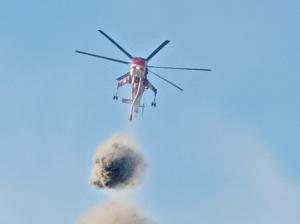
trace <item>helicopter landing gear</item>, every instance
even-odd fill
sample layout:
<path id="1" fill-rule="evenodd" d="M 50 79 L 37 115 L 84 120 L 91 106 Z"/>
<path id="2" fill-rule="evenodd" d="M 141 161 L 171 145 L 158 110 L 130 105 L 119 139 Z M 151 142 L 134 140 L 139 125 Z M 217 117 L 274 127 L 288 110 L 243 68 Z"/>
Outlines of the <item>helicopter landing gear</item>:
<path id="1" fill-rule="evenodd" d="M 115 94 L 113 97 L 113 100 L 118 100 L 118 86 Z"/>
<path id="2" fill-rule="evenodd" d="M 155 91 L 154 99 L 152 103 L 151 104 L 152 107 L 156 107 L 156 93 Z"/>

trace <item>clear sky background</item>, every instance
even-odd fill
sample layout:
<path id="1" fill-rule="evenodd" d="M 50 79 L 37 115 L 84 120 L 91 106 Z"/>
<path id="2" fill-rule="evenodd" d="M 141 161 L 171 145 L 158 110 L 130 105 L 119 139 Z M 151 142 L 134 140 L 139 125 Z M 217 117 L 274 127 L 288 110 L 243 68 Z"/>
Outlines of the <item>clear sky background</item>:
<path id="1" fill-rule="evenodd" d="M 149 165 L 145 182 L 132 197 L 157 223 L 179 224 L 184 223 L 235 224 L 244 223 L 298 223 L 300 218 L 300 100 L 300 71 L 299 67 L 300 37 L 300 2 L 295 0 L 215 1 L 168 1 L 64 1 L 17 1 L 11 0 L 0 3 L 0 202 L 0 223 L 19 224 L 33 224 L 74 223 L 81 214 L 107 200 L 105 192 L 97 191 L 89 185 L 92 157 L 95 147 L 115 132 L 129 133 L 136 138 Z M 149 74 L 149 78 L 158 89 L 157 108 L 151 109 L 152 93 L 147 91 L 145 98 L 147 106 L 143 118 L 129 124 L 128 117 L 129 106 L 112 100 L 116 84 L 114 79 L 128 71 L 128 66 L 77 54 L 74 49 L 82 50 L 125 60 L 126 56 L 98 33 L 97 29 L 103 29 L 133 55 L 147 57 L 163 40 L 170 39 L 170 43 L 152 59 L 151 64 L 165 66 L 184 66 L 211 68 L 212 72 L 198 72 L 155 70 L 160 74 L 181 86 L 185 91 L 181 92 Z M 131 91 L 125 86 L 121 93 L 126 97 Z"/>

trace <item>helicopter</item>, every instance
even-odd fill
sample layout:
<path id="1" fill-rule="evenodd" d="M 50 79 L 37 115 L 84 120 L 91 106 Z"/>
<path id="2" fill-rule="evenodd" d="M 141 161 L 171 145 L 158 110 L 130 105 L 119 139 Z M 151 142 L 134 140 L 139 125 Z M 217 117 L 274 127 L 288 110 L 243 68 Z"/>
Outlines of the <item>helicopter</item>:
<path id="1" fill-rule="evenodd" d="M 154 94 L 154 98 L 151 104 L 152 107 L 156 107 L 156 100 L 157 90 L 149 80 L 147 75 L 150 73 L 171 85 L 181 91 L 183 91 L 183 89 L 177 85 L 149 69 L 150 68 L 177 70 L 203 71 L 211 71 L 211 69 L 199 68 L 178 67 L 158 66 L 148 65 L 148 62 L 164 47 L 171 41 L 166 40 L 159 45 L 149 56 L 145 58 L 141 57 L 135 57 L 133 56 L 102 30 L 97 30 L 112 43 L 130 59 L 130 61 L 126 61 L 104 56 L 100 55 L 77 50 L 74 52 L 81 54 L 99 58 L 123 64 L 130 65 L 130 71 L 117 78 L 117 86 L 115 95 L 113 96 L 113 100 L 118 100 L 118 89 L 123 86 L 127 84 L 131 85 L 131 98 L 122 98 L 122 103 L 126 103 L 131 105 L 130 110 L 129 116 L 129 120 L 131 121 L 134 113 L 138 113 L 141 107 L 144 111 L 145 104 L 141 105 L 141 101 L 144 91 L 148 89 L 152 90 Z"/>

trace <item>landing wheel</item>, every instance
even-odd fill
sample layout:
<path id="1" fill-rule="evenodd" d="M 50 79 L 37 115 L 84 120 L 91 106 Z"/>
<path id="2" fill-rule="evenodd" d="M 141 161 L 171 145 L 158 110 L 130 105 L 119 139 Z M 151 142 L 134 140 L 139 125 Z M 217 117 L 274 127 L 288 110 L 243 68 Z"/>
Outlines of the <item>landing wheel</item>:
<path id="1" fill-rule="evenodd" d="M 113 98 L 113 100 L 118 100 L 118 96 L 116 95 L 114 95 Z"/>

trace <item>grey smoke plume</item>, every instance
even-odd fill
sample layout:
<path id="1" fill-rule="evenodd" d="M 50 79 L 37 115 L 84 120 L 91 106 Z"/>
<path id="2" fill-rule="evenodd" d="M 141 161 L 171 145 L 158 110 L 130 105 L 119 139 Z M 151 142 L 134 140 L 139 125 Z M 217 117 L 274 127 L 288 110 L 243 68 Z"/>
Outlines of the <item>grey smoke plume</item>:
<path id="1" fill-rule="evenodd" d="M 97 149 L 94 156 L 94 161 L 92 172 L 91 183 L 98 188 L 119 188 L 132 187 L 137 185 L 141 180 L 143 176 L 145 169 L 145 164 L 142 156 L 139 152 L 137 147 L 128 136 L 119 134 L 113 136 Z"/>
<path id="2" fill-rule="evenodd" d="M 149 224 L 150 222 L 143 213 L 141 209 L 134 205 L 124 201 L 125 200 L 112 200 L 99 207 L 95 208 L 88 212 L 84 215 L 79 218 L 77 224 Z"/>
<path id="3" fill-rule="evenodd" d="M 142 179 L 145 169 L 145 162 L 137 147 L 129 137 L 125 135 L 117 134 L 119 135 L 114 135 L 97 148 L 94 156 L 93 163 L 91 182 L 95 187 L 99 188 L 122 189 L 128 187 L 136 186 Z M 120 195 L 113 195 L 111 190 L 109 195 L 115 198 L 110 200 L 103 205 L 93 209 L 80 217 L 77 222 L 77 224 L 148 224 L 152 223 L 145 215 L 141 208 L 131 203 L 129 203 L 127 199 L 121 198 Z M 118 199 L 114 196 L 119 196 Z"/>

